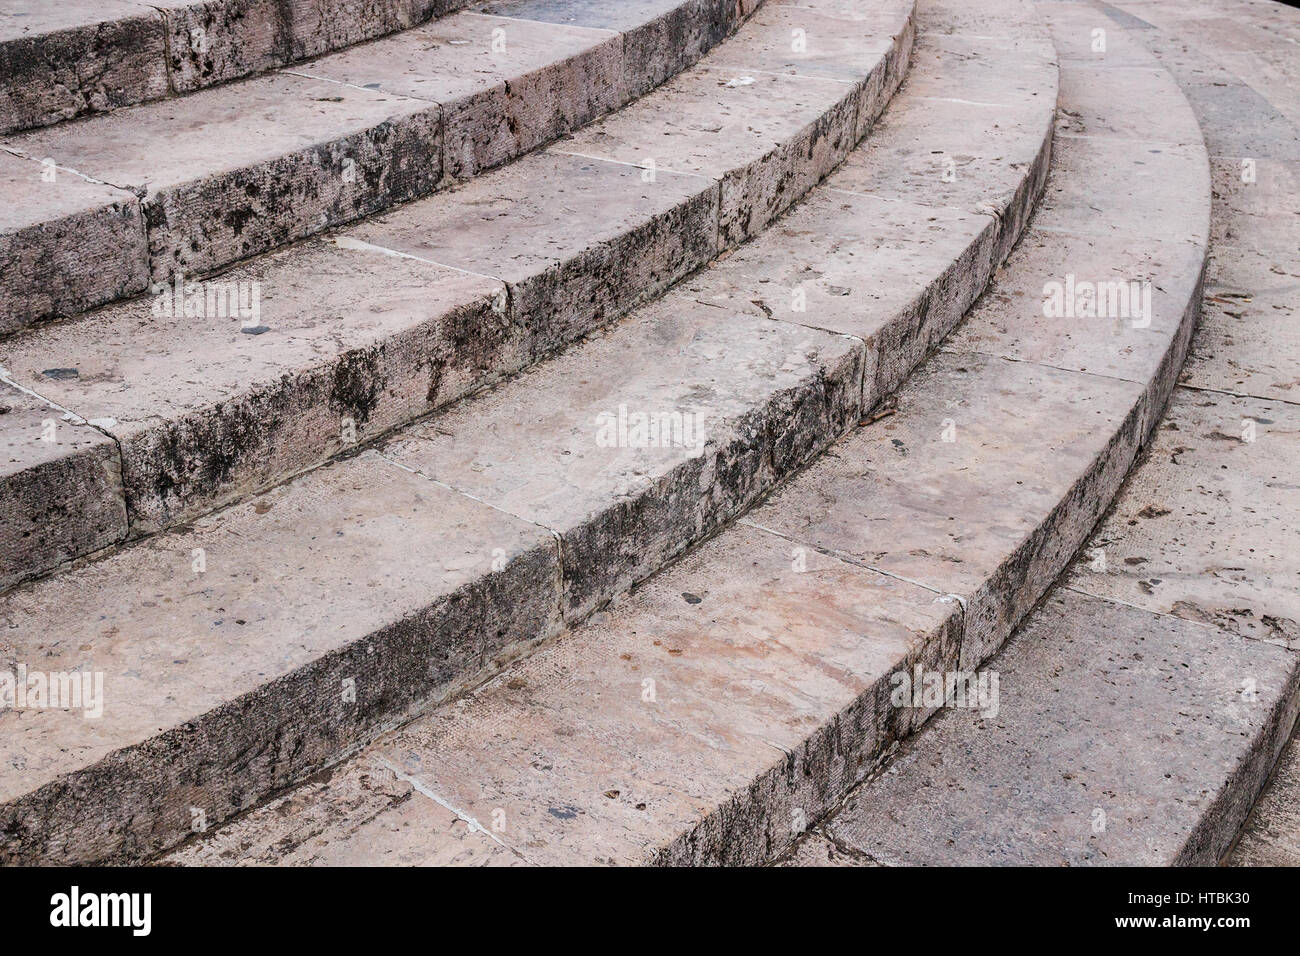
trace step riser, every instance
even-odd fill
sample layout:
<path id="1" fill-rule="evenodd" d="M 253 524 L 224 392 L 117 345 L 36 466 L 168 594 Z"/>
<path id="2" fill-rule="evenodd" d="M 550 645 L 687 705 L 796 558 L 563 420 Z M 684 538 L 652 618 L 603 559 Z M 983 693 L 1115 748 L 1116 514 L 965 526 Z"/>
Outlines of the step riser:
<path id="1" fill-rule="evenodd" d="M 614 320 L 709 262 L 730 244 L 792 206 L 855 146 L 854 128 L 867 128 L 901 82 L 913 35 L 909 24 L 864 84 L 852 88 L 827 117 L 801 131 L 795 140 L 748 164 L 723 182 L 662 172 L 649 188 L 640 182 L 640 172 L 621 167 L 627 181 L 616 188 L 666 191 L 684 197 L 615 236 L 562 261 L 536 265 L 502 278 L 508 291 L 507 322 L 478 291 L 452 310 L 429 318 L 423 326 L 344 354 L 331 363 L 299 372 L 174 419 L 151 421 L 143 428 L 106 428 L 120 443 L 126 506 L 133 536 L 152 533 L 242 498 L 437 409 L 552 354 L 596 328 Z M 358 227 L 341 242 L 361 241 L 420 255 L 431 235 L 456 254 L 455 227 L 442 205 L 432 205 L 426 219 L 418 206 L 397 214 L 408 227 L 395 231 L 383 220 Z M 3 358 L 15 379 L 76 412 L 77 395 L 52 392 L 42 370 L 69 361 L 60 354 Z M 485 259 L 452 263 L 456 268 L 486 269 L 501 256 L 491 250 Z M 51 569 L 34 555 L 17 577 L 32 577 Z M 483 214 L 472 202 L 458 212 L 466 229 Z M 981 288 L 987 271 L 965 289 Z M 958 317 L 968 303 L 964 300 L 950 314 Z M 575 608 L 590 606 L 586 598 L 575 598 Z"/>
<path id="2" fill-rule="evenodd" d="M 214 4 L 178 5 L 161 10 L 115 6 L 105 10 L 106 21 L 0 43 L 0 134 L 57 123 L 72 118 L 163 98 L 172 93 L 183 93 L 268 70 L 403 29 L 467 5 L 468 0 L 386 0 L 357 7 L 337 0 L 296 0 L 288 4 L 268 0 L 221 0 Z"/>
<path id="3" fill-rule="evenodd" d="M 124 193 L 113 197 L 105 188 L 103 204 L 82 209 L 72 214 L 0 235 L 0 338 L 27 327 L 35 318 L 77 313 L 146 291 L 148 284 L 148 248 L 143 209 L 136 199 Z M 33 184 L 39 181 L 39 167 L 0 151 L 0 163 L 31 165 L 24 173 Z"/>

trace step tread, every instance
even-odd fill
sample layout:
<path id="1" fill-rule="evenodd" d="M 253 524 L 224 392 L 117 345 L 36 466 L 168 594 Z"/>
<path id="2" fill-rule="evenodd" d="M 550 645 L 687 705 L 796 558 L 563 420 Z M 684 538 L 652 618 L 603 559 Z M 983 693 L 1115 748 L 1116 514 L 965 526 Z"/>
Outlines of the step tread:
<path id="1" fill-rule="evenodd" d="M 950 710 L 931 723 L 884 772 L 859 791 L 825 826 L 831 840 L 884 865 L 1167 865 L 1191 862 L 1214 863 L 1199 851 L 1223 811 L 1217 801 L 1232 796 L 1226 784 L 1269 750 L 1275 707 L 1300 689 L 1300 668 L 1294 655 L 1263 643 L 1240 640 L 1195 623 L 1143 611 L 1061 589 L 1033 614 L 1028 624 L 986 668 L 999 676 L 998 708 Z M 1247 680 L 1254 689 L 1255 700 L 1242 687 Z"/>

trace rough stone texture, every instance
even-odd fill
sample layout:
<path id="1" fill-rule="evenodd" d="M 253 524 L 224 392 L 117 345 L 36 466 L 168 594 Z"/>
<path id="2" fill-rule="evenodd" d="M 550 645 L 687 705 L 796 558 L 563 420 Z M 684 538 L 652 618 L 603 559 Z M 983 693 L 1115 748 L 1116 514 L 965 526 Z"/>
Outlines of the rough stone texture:
<path id="1" fill-rule="evenodd" d="M 187 92 L 317 55 L 412 26 L 466 5 L 468 0 L 238 0 L 151 0 L 151 4 L 164 10 L 168 32 L 171 82 L 176 91 Z"/>
<path id="2" fill-rule="evenodd" d="M 1007 262 L 1007 267 L 948 344 L 954 351 L 969 350 L 1037 364 L 1123 379 L 1147 386 L 1143 435 L 1151 431 L 1174 384 L 1193 329 L 1206 240 L 1108 237 L 1039 230 L 1052 220 L 1044 216 L 1037 218 Z M 1126 314 L 1122 296 L 1098 293 L 1099 315 L 1046 316 L 1047 286 L 1055 282 L 1064 288 L 1072 275 L 1079 289 L 1083 283 L 1114 283 L 1130 297 Z M 1150 314 L 1144 314 L 1141 294 L 1133 296 L 1131 282 L 1150 283 Z"/>
<path id="3" fill-rule="evenodd" d="M 397 866 L 483 866 L 522 865 L 522 860 L 481 831 L 471 830 L 468 824 L 378 761 L 363 756 L 336 769 L 327 770 L 292 792 L 257 808 L 231 826 L 206 838 L 198 836 L 166 858 L 168 865 Z"/>
<path id="4" fill-rule="evenodd" d="M 1285 749 L 1276 766 L 1271 780 L 1256 804 L 1238 842 L 1226 862 L 1233 866 L 1300 866 L 1300 751 L 1293 739 Z"/>
<path id="5" fill-rule="evenodd" d="M 1202 242 L 1209 233 L 1210 195 L 1209 170 L 1203 145 L 1185 147 L 1158 143 L 1141 143 L 1120 138 L 1092 139 L 1060 135 L 1053 146 L 1053 168 L 1035 220 L 1038 229 L 1062 229 L 1073 234 L 1155 239 L 1187 238 Z M 1104 154 L 1108 160 L 1102 164 L 1096 160 Z"/>
<path id="6" fill-rule="evenodd" d="M 897 387 L 953 327 L 984 288 L 992 269 L 997 222 L 988 216 L 917 204 L 887 193 L 875 198 L 822 189 L 756 240 L 687 280 L 682 286 L 700 302 L 852 336 L 865 342 L 863 409 L 869 410 Z"/>
<path id="7" fill-rule="evenodd" d="M 1255 163 L 1253 183 L 1242 182 L 1241 158 L 1214 160 L 1215 221 L 1202 318 L 1180 381 L 1190 387 L 1214 389 L 1295 403 L 1300 400 L 1300 374 L 1296 369 L 1296 356 L 1300 354 L 1300 221 L 1300 163 L 1290 164 L 1262 158 Z"/>
<path id="8" fill-rule="evenodd" d="M 169 100 L 10 138 L 7 145 L 30 158 L 52 157 L 61 165 L 139 194 L 143 198 L 152 278 L 162 282 L 176 272 L 193 275 L 432 191 L 440 175 L 437 105 L 283 73 L 206 91 L 201 97 Z M 63 252 L 53 243 L 50 255 Z"/>
<path id="9" fill-rule="evenodd" d="M 442 166 L 445 177 L 467 180 L 623 105 L 628 100 L 623 80 L 623 42 L 619 33 L 464 13 L 302 66 L 296 72 L 380 91 L 437 102 L 443 111 Z"/>
<path id="10" fill-rule="evenodd" d="M 640 96 L 691 66 L 705 53 L 728 37 L 762 0 L 585 0 L 492 0 L 479 8 L 483 13 L 599 29 L 616 30 L 624 35 L 624 85 L 630 98 Z"/>
<path id="11" fill-rule="evenodd" d="M 775 865 L 783 867 L 841 867 L 874 866 L 878 865 L 864 856 L 842 850 L 820 833 L 810 833 L 801 840 L 789 855 L 777 861 Z"/>
<path id="12" fill-rule="evenodd" d="M 1000 706 L 996 717 L 954 708 L 936 719 L 878 778 L 859 790 L 825 826 L 834 841 L 886 865 L 958 865 L 1215 864 L 1228 846 L 1284 739 L 1276 728 L 1294 714 L 1298 673 L 1296 655 L 1258 642 L 1242 641 L 1209 628 L 1061 590 L 1036 611 L 1029 624 L 988 667 L 999 674 Z"/>
<path id="13" fill-rule="evenodd" d="M 505 301 L 501 283 L 366 249 L 344 249 L 314 241 L 264 257 L 197 288 L 202 308 L 188 317 L 170 285 L 166 291 L 0 344 L 0 362 L 17 382 L 95 422 L 120 442 L 132 532 L 154 531 L 249 494 L 423 414 L 526 362 L 519 333 L 493 307 Z M 206 295 L 229 291 L 230 307 L 207 316 Z M 241 313 L 234 303 L 251 304 L 251 283 L 258 283 L 259 314 Z"/>
<path id="14" fill-rule="evenodd" d="M 164 96 L 168 90 L 164 29 L 161 15 L 142 4 L 115 0 L 8 0 L 0 14 L 0 133 L 53 123 L 87 113 L 110 109 Z"/>
<path id="15" fill-rule="evenodd" d="M 833 188 L 871 195 L 898 195 L 920 204 L 950 207 L 997 216 L 1002 224 L 994 259 L 1004 260 L 1020 233 L 1046 180 L 1051 152 L 1057 88 L 1057 70 L 1054 55 L 1041 35 L 1021 28 L 1009 29 L 1007 36 L 960 37 L 924 32 L 919 36 L 907 81 L 907 92 L 878 122 L 866 140 L 826 182 Z M 951 95 L 954 88 L 963 91 L 961 99 Z M 987 73 L 989 63 L 998 70 L 994 75 Z"/>
<path id="16" fill-rule="evenodd" d="M 6 588 L 30 574 L 123 539 L 127 529 L 118 452 L 113 441 L 88 424 L 67 420 L 63 412 L 9 385 L 0 383 L 0 589 Z"/>
<path id="17" fill-rule="evenodd" d="M 52 316 L 74 313 L 145 289 L 148 279 L 147 244 L 142 206 L 134 196 L 106 185 L 90 183 L 70 171 L 39 162 L 44 156 L 29 160 L 0 150 L 0 336 Z"/>
<path id="18" fill-rule="evenodd" d="M 89 720 L 73 709 L 9 710 L 0 715 L 0 860 L 7 863 L 138 859 L 173 845 L 191 831 L 193 807 L 213 826 L 287 784 L 296 783 L 400 717 L 556 627 L 559 607 L 556 545 L 551 535 L 367 454 L 326 468 L 227 511 L 202 519 L 184 533 L 160 535 L 92 564 L 17 589 L 0 598 L 0 664 L 56 672 L 83 669 L 104 673 L 103 716 Z"/>
<path id="19" fill-rule="evenodd" d="M 599 617 L 596 622 L 540 648 L 463 701 L 439 709 L 380 741 L 358 759 L 398 768 L 427 792 L 476 822 L 528 863 L 757 863 L 786 848 L 806 820 L 824 813 L 888 742 L 911 727 L 921 711 L 890 706 L 890 672 L 899 667 L 951 668 L 958 650 L 956 609 L 923 589 L 808 551 L 805 572 L 793 570 L 790 543 L 752 529 L 734 528 Z M 350 793 L 351 768 L 334 792 L 299 790 L 282 820 L 241 820 L 177 862 L 271 860 L 282 834 L 300 832 Z M 432 827 L 408 833 L 403 851 L 417 858 L 445 858 L 463 847 L 461 835 Z M 347 817 L 316 838 L 343 861 L 374 859 L 366 837 L 352 835 Z M 375 819 L 374 829 L 386 832 L 401 824 L 390 810 Z"/>
<path id="20" fill-rule="evenodd" d="M 712 258 L 717 252 L 717 184 L 699 177 L 660 172 L 653 184 L 642 180 L 641 169 L 544 151 L 527 157 L 452 192 L 404 208 L 354 228 L 348 236 L 409 255 L 506 281 L 510 294 L 511 322 L 525 330 L 528 353 L 539 359 L 659 293 Z"/>
<path id="21" fill-rule="evenodd" d="M 1300 573 L 1294 557 L 1300 550 L 1300 530 L 1291 519 L 1300 485 L 1295 479 L 1294 464 L 1300 454 L 1300 416 L 1295 405 L 1179 388 L 1174 395 L 1146 459 L 1130 478 L 1124 494 L 1087 546 L 1105 551 L 1104 571 L 1089 559 L 1074 566 L 1068 579 L 1073 587 L 1107 598 L 1209 624 L 1229 632 L 1300 648 Z M 1254 442 L 1246 442 L 1247 428 L 1254 428 Z"/>
<path id="22" fill-rule="evenodd" d="M 720 234 L 723 247 L 731 247 L 758 233 L 844 159 L 856 143 L 863 90 L 841 80 L 760 72 L 756 67 L 725 65 L 749 59 L 764 60 L 764 51 L 779 35 L 789 41 L 789 31 L 782 24 L 754 19 L 726 45 L 703 59 L 699 68 L 680 75 L 637 103 L 580 131 L 555 149 L 647 168 L 707 176 L 720 182 Z M 843 53 L 846 71 L 885 73 L 900 64 L 886 55 L 893 34 L 869 22 L 843 21 L 879 47 L 864 66 L 858 58 Z M 910 7 L 887 21 L 898 34 L 907 22 Z M 876 81 L 891 92 L 901 77 L 901 72 Z M 902 41 L 910 45 L 910 32 Z"/>
<path id="23" fill-rule="evenodd" d="M 743 520 L 945 594 L 958 594 L 967 608 L 962 664 L 968 670 L 987 658 L 1050 585 L 1100 516 L 1131 463 L 1138 444 L 1142 385 L 977 355 L 942 352 L 921 368 L 898 394 L 897 413 L 858 430 Z"/>
<path id="24" fill-rule="evenodd" d="M 559 356 L 499 390 L 411 431 L 384 451 L 398 463 L 558 534 L 565 565 L 565 614 L 577 618 L 628 587 L 737 514 L 845 430 L 858 414 L 862 349 L 845 338 L 728 313 L 672 294 L 627 322 Z M 626 439 L 601 430 L 606 421 L 618 421 L 623 408 L 628 415 L 681 416 L 682 428 L 647 448 L 629 427 Z"/>
<path id="25" fill-rule="evenodd" d="M 736 38 L 705 59 L 704 64 L 740 74 L 756 71 L 793 76 L 829 78 L 854 85 L 858 91 L 858 112 L 854 125 L 854 143 L 866 135 L 892 96 L 901 78 L 907 73 L 914 37 L 912 18 L 915 0 L 881 0 L 866 7 L 825 1 L 818 3 L 770 2 L 757 12 Z"/>

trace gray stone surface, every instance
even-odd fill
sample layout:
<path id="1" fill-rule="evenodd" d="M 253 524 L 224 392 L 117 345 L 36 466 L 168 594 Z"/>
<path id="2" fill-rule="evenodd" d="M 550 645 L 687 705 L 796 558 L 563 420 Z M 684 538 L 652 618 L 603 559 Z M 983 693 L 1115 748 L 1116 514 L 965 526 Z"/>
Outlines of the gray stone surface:
<path id="1" fill-rule="evenodd" d="M 148 280 L 148 257 L 144 218 L 141 204 L 131 193 L 88 181 L 70 171 L 45 162 L 46 155 L 28 159 L 0 150 L 0 336 L 50 317 L 74 313 L 144 290 Z"/>
<path id="2" fill-rule="evenodd" d="M 641 169 L 547 151 L 528 156 L 460 189 L 400 209 L 349 230 L 347 236 L 408 255 L 503 280 L 509 286 L 511 321 L 525 331 L 528 354 L 538 359 L 661 292 L 717 253 L 717 185 L 705 178 L 660 172 L 654 182 L 643 181 Z"/>
<path id="3" fill-rule="evenodd" d="M 7 146 L 33 159 L 52 157 L 58 164 L 142 195 L 148 231 L 151 274 L 159 282 L 174 274 L 203 272 L 431 191 L 439 178 L 439 111 L 437 105 L 283 73 L 206 91 L 199 97 L 163 101 L 9 138 Z"/>
<path id="4" fill-rule="evenodd" d="M 1230 866 L 1300 866 L 1300 751 L 1293 738 L 1279 758 L 1268 786 L 1257 801 L 1236 845 L 1226 861 Z"/>
<path id="5" fill-rule="evenodd" d="M 0 14 L 0 133 L 53 123 L 87 113 L 100 111 L 164 96 L 169 91 L 163 18 L 145 5 L 124 0 L 65 0 L 56 4 L 43 0 L 8 0 Z"/>
<path id="6" fill-rule="evenodd" d="M 398 436 L 383 452 L 395 461 L 472 497 L 557 533 L 565 562 L 565 614 L 576 618 L 643 578 L 736 515 L 847 429 L 859 412 L 862 348 L 844 337 L 743 316 L 698 304 L 674 293 L 615 328 L 560 355 L 492 393 Z M 617 424 L 639 414 L 675 423 L 646 448 L 634 427 Z"/>
<path id="7" fill-rule="evenodd" d="M 889 706 L 890 674 L 897 666 L 952 667 L 958 646 L 955 608 L 906 583 L 809 551 L 803 571 L 794 570 L 790 542 L 742 527 L 701 548 L 588 625 L 547 644 L 462 701 L 428 715 L 383 739 L 357 759 L 395 769 L 531 864 L 757 863 L 782 850 L 871 765 L 875 752 L 907 729 L 920 712 Z M 343 783 L 298 791 L 277 820 L 268 814 L 242 820 L 169 862 L 278 862 L 285 855 L 275 848 L 285 833 L 301 833 L 308 821 L 343 816 L 317 837 L 337 861 L 375 858 L 369 834 L 353 832 L 347 815 L 330 813 L 354 789 L 348 781 L 357 771 L 342 771 Z M 432 827 L 409 831 L 402 852 L 414 858 L 444 858 L 463 851 L 463 834 Z M 391 832 L 401 819 L 391 809 L 375 818 L 371 831 Z"/>
<path id="8" fill-rule="evenodd" d="M 699 302 L 852 336 L 865 342 L 863 408 L 869 410 L 901 385 L 913 368 L 942 340 L 984 288 L 993 267 L 998 223 L 990 216 L 919 204 L 883 190 L 876 196 L 855 195 L 827 189 L 820 190 L 762 236 L 682 283 Z"/>
<path id="9" fill-rule="evenodd" d="M 1284 739 L 1277 728 L 1294 716 L 1298 671 L 1296 654 L 1257 642 L 1243 641 L 1204 626 L 1061 590 L 1036 611 L 1029 623 L 987 667 L 999 674 L 999 707 L 996 717 L 953 708 L 934 720 L 879 777 L 860 789 L 825 826 L 835 841 L 886 865 L 981 865 L 1215 864 L 1226 850 Z"/>
<path id="10" fill-rule="evenodd" d="M 205 838 L 201 834 L 166 858 L 168 865 L 405 866 L 484 866 L 521 865 L 522 860 L 480 830 L 473 830 L 464 820 L 376 760 L 362 758 L 325 771 L 302 786 L 251 811 L 234 825 Z"/>
<path id="11" fill-rule="evenodd" d="M 1300 374 L 1296 369 L 1296 356 L 1300 354 L 1300 188 L 1300 165 L 1260 158 L 1253 167 L 1254 182 L 1243 182 L 1242 159 L 1230 158 L 1214 161 L 1215 224 L 1202 318 L 1180 381 L 1185 385 L 1290 402 L 1300 401 Z"/>
<path id="12" fill-rule="evenodd" d="M 343 249 L 317 241 L 265 256 L 196 288 L 198 314 L 186 314 L 186 296 L 169 285 L 153 295 L 0 343 L 0 363 L 18 383 L 94 422 L 119 443 L 133 532 L 155 531 L 248 495 L 443 405 L 528 360 L 520 335 L 493 307 L 504 300 L 501 283 L 369 249 Z"/>
<path id="13" fill-rule="evenodd" d="M 103 673 L 102 716 L 87 719 L 78 709 L 19 709 L 0 712 L 0 861 L 136 860 L 174 845 L 191 831 L 197 812 L 212 826 L 286 785 L 300 781 L 377 731 L 556 628 L 559 609 L 557 551 L 553 536 L 370 455 L 329 466 L 177 533 L 160 535 L 111 556 L 0 595 L 0 662 L 6 670 Z"/>
<path id="14" fill-rule="evenodd" d="M 1105 552 L 1105 569 L 1096 569 L 1092 560 L 1080 561 L 1069 573 L 1070 586 L 1110 599 L 1212 625 L 1229 632 L 1300 648 L 1300 572 L 1294 558 L 1300 551 L 1300 531 L 1291 519 L 1300 487 L 1292 468 L 1300 452 L 1300 418 L 1295 405 L 1179 388 L 1175 393 L 1145 461 L 1130 477 L 1125 493 L 1087 546 Z"/>
<path id="15" fill-rule="evenodd" d="M 656 178 L 671 172 L 702 176 L 720 183 L 719 231 L 724 247 L 731 247 L 757 233 L 841 161 L 853 145 L 858 103 L 854 88 L 834 80 L 795 78 L 769 74 L 699 69 L 679 76 L 631 106 L 584 129 L 555 147 L 558 151 L 655 170 Z"/>
<path id="16" fill-rule="evenodd" d="M 1137 449 L 1143 387 L 1133 383 L 967 353 L 941 352 L 912 376 L 898 395 L 897 412 L 859 429 L 742 520 L 945 594 L 957 594 L 967 606 L 962 666 L 970 670 L 991 655 L 1064 568 L 1118 488 Z"/>
<path id="17" fill-rule="evenodd" d="M 111 439 L 83 421 L 69 420 L 62 411 L 12 386 L 0 382 L 0 590 L 35 572 L 42 571 L 59 563 L 109 545 L 125 537 L 127 526 L 118 449 Z"/>
<path id="18" fill-rule="evenodd" d="M 623 41 L 620 33 L 463 13 L 364 46 L 336 53 L 296 68 L 297 73 L 438 103 L 442 114 L 441 150 L 443 175 L 453 179 L 467 179 L 518 156 L 626 103 L 627 96 L 623 78 Z"/>
<path id="19" fill-rule="evenodd" d="M 630 97 L 640 96 L 693 64 L 705 53 L 729 36 L 763 0 L 588 0 L 492 0 L 479 8 L 483 13 L 617 31 L 624 35 L 624 84 Z"/>
<path id="20" fill-rule="evenodd" d="M 466 5 L 469 0 L 293 0 L 287 3 L 276 0 L 216 0 L 210 3 L 193 0 L 151 0 L 152 5 L 163 10 L 168 31 L 169 66 L 173 88 L 183 93 L 241 77 L 408 28 Z"/>

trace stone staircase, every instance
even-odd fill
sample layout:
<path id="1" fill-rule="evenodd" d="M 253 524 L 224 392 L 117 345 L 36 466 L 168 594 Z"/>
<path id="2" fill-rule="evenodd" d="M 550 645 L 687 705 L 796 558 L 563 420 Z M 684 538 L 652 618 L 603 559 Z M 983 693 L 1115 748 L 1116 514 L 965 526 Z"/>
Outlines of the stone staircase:
<path id="1" fill-rule="evenodd" d="M 934 761 L 996 745 L 997 734 L 947 739 L 960 714 L 922 696 L 898 707 L 895 676 L 975 671 L 1022 622 L 1048 632 L 1053 680 L 1006 681 L 1007 734 L 1033 757 L 1074 739 L 1058 727 L 1083 707 L 1106 643 L 1071 636 L 1092 608 L 1035 607 L 1089 535 L 1156 431 L 1194 330 L 1210 233 L 1210 164 L 1198 124 L 1176 82 L 1116 20 L 1091 3 L 984 0 L 812 0 L 622 4 L 597 0 L 505 0 L 457 12 L 405 3 L 324 36 L 309 27 L 321 0 L 263 48 L 229 33 L 210 77 L 186 86 L 173 59 L 155 93 L 145 34 L 132 41 L 98 9 L 94 29 L 132 47 L 120 96 L 20 113 L 3 144 L 13 211 L 0 224 L 4 479 L 0 512 L 0 659 L 35 672 L 103 674 L 103 715 L 68 707 L 0 710 L 0 860 L 11 863 L 748 863 L 885 858 L 835 836 L 851 805 L 875 814 L 863 832 L 917 861 L 960 825 L 978 854 L 998 842 L 942 801 L 917 801 L 898 747 Z M 1173 668 L 1228 659 L 1254 674 L 1262 706 L 1214 698 L 1203 720 L 1185 716 L 1160 668 L 1119 668 L 1153 706 L 1103 709 L 1122 732 L 1140 713 L 1184 757 L 1210 738 L 1218 756 L 1184 779 L 1134 772 L 1169 833 L 1155 859 L 1205 859 L 1232 836 L 1294 720 L 1295 654 L 1261 643 L 1206 648 L 1156 614 L 1123 621 Z M 8 102 L 37 103 L 45 76 L 15 73 Z M 1117 316 L 1088 316 L 1080 282 L 1098 287 Z M 217 290 L 256 311 L 184 306 Z M 1072 795 L 1046 790 L 1036 808 L 1069 815 Z M 1107 859 L 1144 857 L 1119 831 Z M 84 44 L 47 26 L 35 42 Z M 1043 317 L 1053 282 L 1066 312 Z"/>

